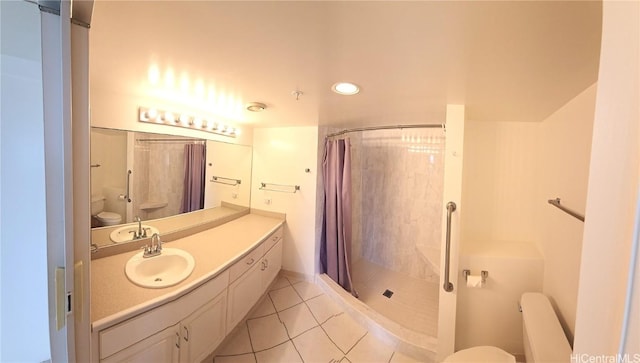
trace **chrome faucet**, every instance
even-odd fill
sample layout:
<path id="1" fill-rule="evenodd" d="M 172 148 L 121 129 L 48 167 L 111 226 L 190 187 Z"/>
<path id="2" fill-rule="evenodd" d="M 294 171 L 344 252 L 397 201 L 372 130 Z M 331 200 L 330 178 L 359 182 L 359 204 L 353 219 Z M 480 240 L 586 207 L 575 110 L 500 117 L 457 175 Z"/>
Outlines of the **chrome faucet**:
<path id="1" fill-rule="evenodd" d="M 147 232 L 148 228 L 142 228 L 141 219 L 139 216 L 136 216 L 135 219 L 138 224 L 138 230 L 136 231 L 129 231 L 129 233 L 133 234 L 133 240 L 135 240 L 143 238 L 147 238 Z"/>
<path id="2" fill-rule="evenodd" d="M 144 247 L 144 251 L 143 256 L 144 258 L 156 256 L 161 254 L 162 248 L 162 242 L 159 234 L 158 233 L 154 233 L 151 238 L 151 240 L 150 244 Z M 154 240 L 155 242 L 155 247 L 154 244 Z"/>
<path id="3" fill-rule="evenodd" d="M 138 238 L 142 238 L 143 232 L 142 230 L 141 219 L 139 216 L 136 216 L 136 220 L 138 223 L 138 230 L 137 234 Z"/>

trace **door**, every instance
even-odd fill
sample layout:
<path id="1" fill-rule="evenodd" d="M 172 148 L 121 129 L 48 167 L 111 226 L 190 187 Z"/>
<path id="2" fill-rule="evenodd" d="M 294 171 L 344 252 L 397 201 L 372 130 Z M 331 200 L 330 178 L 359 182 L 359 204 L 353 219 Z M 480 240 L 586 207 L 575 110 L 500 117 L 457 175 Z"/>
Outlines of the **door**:
<path id="1" fill-rule="evenodd" d="M 184 320 L 181 325 L 181 334 L 182 340 L 180 352 L 180 362 L 198 363 L 203 361 L 220 344 L 224 338 L 226 333 L 225 329 L 227 292 L 226 288 L 222 293 L 199 309 Z"/>
<path id="2" fill-rule="evenodd" d="M 78 300 L 76 294 L 76 284 L 82 279 L 75 277 L 76 259 L 74 240 L 75 226 L 73 197 L 74 191 L 74 181 L 70 176 L 74 174 L 73 164 L 75 160 L 71 147 L 72 141 L 71 46 L 72 41 L 70 12 L 71 6 L 70 1 L 62 1 L 58 4 L 49 3 L 45 6 L 58 6 L 59 15 L 54 15 L 47 11 L 41 12 L 42 48 L 42 69 L 43 89 L 46 199 L 47 257 L 48 261 L 50 314 L 51 357 L 53 361 L 71 361 L 82 360 L 75 353 L 76 322 L 84 322 L 82 334 L 89 331 L 88 314 L 83 315 L 82 303 L 77 307 Z M 79 272 L 84 264 L 80 262 L 78 267 Z M 84 246 L 88 256 L 88 245 Z M 89 231 L 89 223 L 85 228 Z"/>
<path id="3" fill-rule="evenodd" d="M 159 363 L 171 363 L 178 362 L 180 351 L 180 347 L 179 324 L 178 324 L 161 331 L 130 346 L 125 349 L 102 360 L 103 363 L 119 363 L 123 362 L 132 363 L 146 363 L 150 362 Z"/>
<path id="4" fill-rule="evenodd" d="M 262 294 L 262 279 L 263 271 L 261 271 L 262 263 L 255 263 L 252 267 L 239 278 L 229 286 L 228 291 L 227 328 L 227 332 L 230 332 L 242 319 L 249 311 L 257 301 Z"/>
<path id="5" fill-rule="evenodd" d="M 275 278 L 278 274 L 281 268 L 282 262 L 282 239 L 280 239 L 265 255 L 262 261 L 264 268 L 262 280 L 263 292 Z"/>
<path id="6" fill-rule="evenodd" d="M 443 198 L 443 207 L 442 229 L 443 233 L 441 247 L 439 308 L 438 329 L 438 348 L 437 361 L 441 361 L 447 356 L 453 353 L 455 340 L 455 327 L 458 281 L 458 258 L 460 238 L 460 218 L 463 208 L 461 204 L 463 155 L 464 125 L 464 105 L 447 105 L 446 126 L 445 175 Z M 446 207 L 449 202 L 455 203 L 456 209 L 451 213 L 450 244 L 450 250 L 448 262 L 446 259 L 447 239 L 447 212 Z M 450 282 L 454 287 L 449 291 L 444 286 Z M 448 267 L 449 281 L 445 281 L 445 271 Z"/>

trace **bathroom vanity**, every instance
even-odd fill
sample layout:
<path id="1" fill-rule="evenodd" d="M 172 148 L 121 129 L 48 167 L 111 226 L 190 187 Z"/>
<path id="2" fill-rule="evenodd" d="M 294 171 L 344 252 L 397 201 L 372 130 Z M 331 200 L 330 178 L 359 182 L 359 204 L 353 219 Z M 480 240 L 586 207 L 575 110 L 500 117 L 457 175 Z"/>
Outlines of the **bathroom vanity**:
<path id="1" fill-rule="evenodd" d="M 91 276 L 92 361 L 108 362 L 134 361 L 173 362 L 200 362 L 213 352 L 222 341 L 246 315 L 265 292 L 281 268 L 284 216 L 268 216 L 251 213 L 219 226 L 164 244 L 168 248 L 176 248 L 188 252 L 195 260 L 195 266 L 191 275 L 177 285 L 159 289 L 138 287 L 125 276 L 125 266 L 130 258 L 140 251 L 133 251 L 92 260 Z"/>

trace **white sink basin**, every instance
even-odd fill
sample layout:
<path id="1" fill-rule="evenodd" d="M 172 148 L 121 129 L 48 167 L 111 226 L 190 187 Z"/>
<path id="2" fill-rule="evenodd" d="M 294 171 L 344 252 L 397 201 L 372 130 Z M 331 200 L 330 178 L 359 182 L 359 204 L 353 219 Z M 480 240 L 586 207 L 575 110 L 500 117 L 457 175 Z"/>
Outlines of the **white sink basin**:
<path id="1" fill-rule="evenodd" d="M 116 243 L 132 241 L 133 239 L 133 233 L 129 232 L 136 232 L 140 229 L 137 223 L 134 224 L 131 224 L 123 226 L 111 232 L 110 237 L 111 240 Z M 142 229 L 148 228 L 147 233 L 147 237 L 149 238 L 155 233 L 159 233 L 158 229 L 149 225 L 142 224 Z"/>
<path id="2" fill-rule="evenodd" d="M 125 267 L 125 271 L 126 275 L 130 281 L 139 286 L 149 288 L 163 288 L 175 285 L 186 279 L 192 272 L 195 266 L 195 261 L 191 254 L 183 250 L 174 248 L 163 248 L 161 255 L 144 258 L 142 251 L 130 258 Z"/>

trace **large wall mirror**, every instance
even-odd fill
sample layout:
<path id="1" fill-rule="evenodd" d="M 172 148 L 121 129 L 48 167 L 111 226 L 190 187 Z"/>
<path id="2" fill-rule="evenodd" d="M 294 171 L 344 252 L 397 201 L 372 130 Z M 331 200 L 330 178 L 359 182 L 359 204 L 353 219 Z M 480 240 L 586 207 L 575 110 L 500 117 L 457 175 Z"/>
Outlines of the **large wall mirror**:
<path id="1" fill-rule="evenodd" d="M 220 218 L 235 211 L 246 210 L 250 205 L 252 150 L 249 146 L 180 136 L 93 127 L 91 131 L 91 160 L 92 242 L 97 248 L 139 240 L 156 232 L 164 234 L 187 227 L 189 223 L 202 223 L 204 218 Z M 138 233 L 142 226 L 142 236 Z"/>

